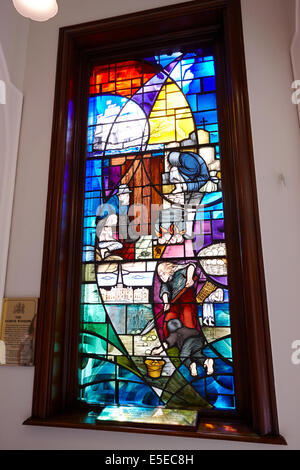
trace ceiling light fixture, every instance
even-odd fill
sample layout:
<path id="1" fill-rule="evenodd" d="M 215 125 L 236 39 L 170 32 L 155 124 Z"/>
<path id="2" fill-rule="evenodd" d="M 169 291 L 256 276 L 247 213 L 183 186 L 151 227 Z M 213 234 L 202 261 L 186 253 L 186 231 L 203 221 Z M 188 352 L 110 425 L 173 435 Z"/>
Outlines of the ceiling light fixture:
<path id="1" fill-rule="evenodd" d="M 58 10 L 58 6 L 56 0 L 12 0 L 15 7 L 18 12 L 22 15 L 33 20 L 38 21 L 46 21 L 53 17 L 57 14 Z"/>

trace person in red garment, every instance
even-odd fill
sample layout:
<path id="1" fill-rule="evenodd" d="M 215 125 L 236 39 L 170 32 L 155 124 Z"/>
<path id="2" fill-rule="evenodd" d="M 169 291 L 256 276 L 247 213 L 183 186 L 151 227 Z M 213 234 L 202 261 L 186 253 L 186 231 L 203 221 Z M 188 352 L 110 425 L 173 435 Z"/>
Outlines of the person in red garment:
<path id="1" fill-rule="evenodd" d="M 194 284 L 195 266 L 193 263 L 183 264 L 178 264 L 167 262 L 161 262 L 158 267 L 158 275 L 161 281 L 162 281 L 159 295 L 163 302 L 165 315 L 163 328 L 164 338 L 168 337 L 167 321 L 177 318 L 180 320 L 185 327 L 199 329 L 197 304 L 195 300 Z"/>

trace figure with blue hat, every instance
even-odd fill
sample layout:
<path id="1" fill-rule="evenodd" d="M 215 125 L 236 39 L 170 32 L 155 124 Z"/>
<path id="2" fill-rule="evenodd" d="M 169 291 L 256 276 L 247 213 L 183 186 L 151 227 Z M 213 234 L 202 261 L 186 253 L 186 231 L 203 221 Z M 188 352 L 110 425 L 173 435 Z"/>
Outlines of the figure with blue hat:
<path id="1" fill-rule="evenodd" d="M 174 183 L 176 187 L 175 191 L 173 193 L 182 191 L 190 193 L 197 192 L 207 183 L 210 178 L 207 166 L 203 158 L 197 154 L 192 152 L 181 152 L 177 151 L 175 152 L 171 152 L 168 158 L 171 166 L 170 175 L 170 182 Z"/>
<path id="2" fill-rule="evenodd" d="M 199 206 L 207 190 L 211 190 L 216 188 L 216 184 L 212 180 L 207 166 L 203 158 L 199 155 L 193 152 L 186 152 L 174 151 L 169 154 L 168 158 L 170 165 L 170 182 L 176 186 L 171 195 L 182 195 L 184 198 L 184 204 L 187 211 L 187 215 L 185 219 L 185 238 L 192 238 L 193 232 L 193 225 L 198 206 Z M 213 186 L 208 188 L 208 184 L 210 181 Z"/>

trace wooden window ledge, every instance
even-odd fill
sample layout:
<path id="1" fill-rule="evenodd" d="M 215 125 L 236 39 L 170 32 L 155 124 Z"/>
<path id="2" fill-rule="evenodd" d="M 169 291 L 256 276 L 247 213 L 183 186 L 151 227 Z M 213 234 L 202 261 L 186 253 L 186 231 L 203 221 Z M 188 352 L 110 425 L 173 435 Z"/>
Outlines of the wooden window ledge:
<path id="1" fill-rule="evenodd" d="M 261 436 L 257 434 L 247 425 L 239 421 L 225 420 L 204 418 L 200 418 L 196 430 L 189 430 L 167 427 L 156 427 L 151 425 L 143 426 L 135 424 L 121 424 L 123 423 L 111 424 L 107 423 L 103 424 L 99 424 L 94 416 L 90 417 L 86 411 L 76 411 L 53 416 L 49 418 L 38 418 L 30 417 L 23 423 L 24 425 L 83 429 L 124 432 L 161 435 L 170 436 L 213 439 L 274 445 L 287 445 L 285 438 L 280 435 L 271 435 Z"/>

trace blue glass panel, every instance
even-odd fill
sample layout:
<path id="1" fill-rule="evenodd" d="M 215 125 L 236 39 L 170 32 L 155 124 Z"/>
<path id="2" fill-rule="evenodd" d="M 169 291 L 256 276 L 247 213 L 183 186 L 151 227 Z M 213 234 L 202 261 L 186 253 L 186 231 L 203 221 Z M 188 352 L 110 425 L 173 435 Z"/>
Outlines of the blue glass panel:
<path id="1" fill-rule="evenodd" d="M 105 361 L 83 356 L 83 361 L 89 361 L 87 362 L 81 362 L 86 366 L 80 371 L 79 375 L 80 385 L 86 385 L 91 384 L 97 382 L 103 382 L 109 380 L 115 380 L 115 367 L 113 363 L 109 363 Z"/>
<path id="2" fill-rule="evenodd" d="M 215 318 L 216 326 L 223 327 L 230 327 L 230 323 L 229 304 L 227 303 L 223 303 L 221 304 L 215 304 Z"/>
<path id="3" fill-rule="evenodd" d="M 95 250 L 94 246 L 88 245 L 89 246 L 84 246 L 83 248 L 82 261 L 85 262 L 89 262 L 94 261 L 94 250 Z"/>
<path id="4" fill-rule="evenodd" d="M 201 91 L 201 84 L 200 79 L 196 79 L 198 80 L 184 80 L 182 83 L 182 89 L 185 94 L 193 94 L 200 93 Z"/>
<path id="5" fill-rule="evenodd" d="M 84 220 L 84 227 L 96 227 L 96 217 L 85 217 Z"/>
<path id="6" fill-rule="evenodd" d="M 93 366 L 94 381 L 102 381 L 111 380 L 115 379 L 116 372 L 116 368 L 115 364 L 107 361 L 99 360 L 94 360 L 93 365 Z"/>
<path id="7" fill-rule="evenodd" d="M 181 61 L 182 66 L 184 66 L 189 65 L 187 66 L 194 64 L 196 60 L 195 59 L 195 54 L 187 54 L 183 57 L 185 58 Z M 202 59 L 201 60 L 202 62 Z"/>
<path id="8" fill-rule="evenodd" d="M 198 111 L 211 110 L 216 108 L 216 97 L 215 93 L 210 93 L 208 94 L 198 95 Z"/>
<path id="9" fill-rule="evenodd" d="M 86 199 L 93 198 L 97 198 L 99 202 L 100 198 L 100 193 L 101 195 L 100 191 L 90 191 L 85 193 L 85 197 Z"/>
<path id="10" fill-rule="evenodd" d="M 223 394 L 231 394 L 234 392 L 233 391 L 229 389 L 224 387 L 219 383 L 212 377 L 211 376 L 206 378 L 206 390 L 208 394 L 218 394 L 216 395 Z"/>
<path id="11" fill-rule="evenodd" d="M 203 88 L 204 92 L 214 91 L 216 88 L 215 77 L 209 77 L 207 78 L 203 78 Z"/>
<path id="12" fill-rule="evenodd" d="M 226 393 L 229 393 L 234 391 L 234 385 L 233 376 L 231 375 L 225 375 L 221 376 L 219 375 L 215 377 L 215 379 L 220 385 L 224 387 L 227 391 Z"/>
<path id="13" fill-rule="evenodd" d="M 217 132 L 218 130 L 218 124 L 210 124 L 212 125 L 207 125 L 206 128 L 207 131 L 212 132 Z"/>
<path id="14" fill-rule="evenodd" d="M 186 67 L 183 67 L 183 75 L 182 79 L 190 78 L 191 73 L 194 78 L 196 78 L 214 76 L 215 74 L 214 61 L 206 61 L 208 62 L 196 63 Z"/>
<path id="15" fill-rule="evenodd" d="M 153 152 L 153 156 L 164 156 L 164 152 Z"/>
<path id="16" fill-rule="evenodd" d="M 126 379 L 132 381 L 143 383 L 143 380 L 139 377 L 124 367 L 120 366 L 118 366 L 118 378 Z"/>
<path id="17" fill-rule="evenodd" d="M 197 212 L 195 220 L 211 220 L 212 218 L 212 211 L 208 210 L 204 211 L 199 211 Z"/>
<path id="18" fill-rule="evenodd" d="M 104 382 L 86 387 L 84 395 L 85 401 L 90 404 L 115 404 L 115 382 L 112 381 L 108 382 Z"/>
<path id="19" fill-rule="evenodd" d="M 221 359 L 216 358 L 214 362 L 214 370 L 216 374 L 231 374 L 233 373 L 233 369 L 232 366 L 226 363 Z M 208 350 L 206 354 L 210 355 Z"/>
<path id="20" fill-rule="evenodd" d="M 218 204 L 221 199 L 222 201 L 222 192 L 216 192 L 212 193 L 209 193 L 205 194 L 202 200 L 201 205 L 210 205 L 216 202 L 217 200 Z M 213 205 L 211 209 L 215 209 L 217 207 Z"/>
<path id="21" fill-rule="evenodd" d="M 122 405 L 126 404 L 150 406 L 159 406 L 160 402 L 159 397 L 146 385 L 137 384 L 130 382 L 119 382 L 119 403 Z"/>
<path id="22" fill-rule="evenodd" d="M 86 178 L 85 187 L 85 191 L 94 191 L 101 190 L 102 185 L 101 182 L 101 178 L 99 177 L 93 177 L 89 178 Z"/>
<path id="23" fill-rule="evenodd" d="M 213 211 L 223 211 L 223 202 L 221 202 L 221 203 L 209 206 L 207 209 L 207 210 L 212 212 Z"/>
<path id="24" fill-rule="evenodd" d="M 186 380 L 190 382 L 193 378 L 190 373 L 190 370 L 185 365 L 181 365 L 178 370 L 179 370 L 179 371 L 183 376 Z"/>
<path id="25" fill-rule="evenodd" d="M 90 127 L 88 128 L 87 141 L 88 145 L 92 145 L 93 141 L 94 141 L 94 137 L 95 129 L 94 127 Z"/>
<path id="26" fill-rule="evenodd" d="M 213 400 L 215 400 L 214 403 L 214 407 L 218 409 L 234 409 L 235 407 L 235 400 L 234 396 L 231 396 L 221 395 L 217 397 L 217 400 L 214 396 Z M 210 395 L 208 395 L 208 399 L 210 399 Z"/>
<path id="27" fill-rule="evenodd" d="M 176 83 L 181 87 L 182 91 L 186 96 L 187 99 L 187 96 L 193 94 L 192 88 L 191 86 L 193 82 L 189 81 L 181 81 Z"/>
<path id="28" fill-rule="evenodd" d="M 222 211 L 213 211 L 213 219 L 223 219 L 224 217 L 224 212 Z"/>
<path id="29" fill-rule="evenodd" d="M 117 95 L 98 95 L 100 96 L 91 97 L 89 100 L 88 123 L 89 126 L 94 126 L 97 122 L 97 117 L 100 115 L 104 115 L 109 108 L 109 117 L 107 122 L 112 123 L 118 115 L 120 111 L 127 101 L 127 98 Z"/>
<path id="30" fill-rule="evenodd" d="M 84 203 L 84 216 L 95 216 L 99 205 L 99 199 L 97 198 L 94 198 L 90 199 L 86 199 Z"/>
<path id="31" fill-rule="evenodd" d="M 205 349 L 204 347 L 203 353 L 205 356 L 216 359 L 219 358 L 219 355 L 214 352 L 208 345 Z"/>
<path id="32" fill-rule="evenodd" d="M 217 111 L 205 111 L 207 112 L 202 112 L 194 113 L 196 123 L 197 127 L 199 127 L 203 128 L 204 124 L 205 126 L 208 124 L 217 123 L 218 121 L 217 115 Z M 204 123 L 203 125 L 203 121 L 204 119 Z"/>
<path id="33" fill-rule="evenodd" d="M 197 110 L 197 95 L 193 94 L 187 94 L 186 97 L 191 108 L 193 112 L 196 112 Z"/>
<path id="34" fill-rule="evenodd" d="M 86 165 L 86 177 L 99 176 L 101 176 L 101 170 L 102 164 L 101 160 L 87 160 Z"/>
<path id="35" fill-rule="evenodd" d="M 214 132 L 210 133 L 210 141 L 211 143 L 215 143 L 219 142 L 219 133 L 217 132 Z"/>
<path id="36" fill-rule="evenodd" d="M 200 378 L 193 381 L 192 385 L 201 396 L 206 397 L 205 380 L 204 378 Z"/>
<path id="37" fill-rule="evenodd" d="M 175 52 L 175 53 L 168 55 L 169 54 L 164 54 L 157 56 L 155 56 L 155 61 L 163 67 L 165 67 L 172 62 L 177 58 L 181 56 L 181 52 Z M 152 59 L 151 57 L 150 60 Z M 145 59 L 148 60 L 150 59 Z"/>
<path id="38" fill-rule="evenodd" d="M 213 343 L 213 347 L 219 354 L 225 358 L 230 359 L 232 358 L 232 351 L 231 342 L 231 338 L 224 338 L 226 339 L 222 339 Z"/>
<path id="39" fill-rule="evenodd" d="M 96 229 L 94 228 L 85 228 L 83 232 L 83 244 L 86 245 L 92 245 L 95 243 Z"/>

